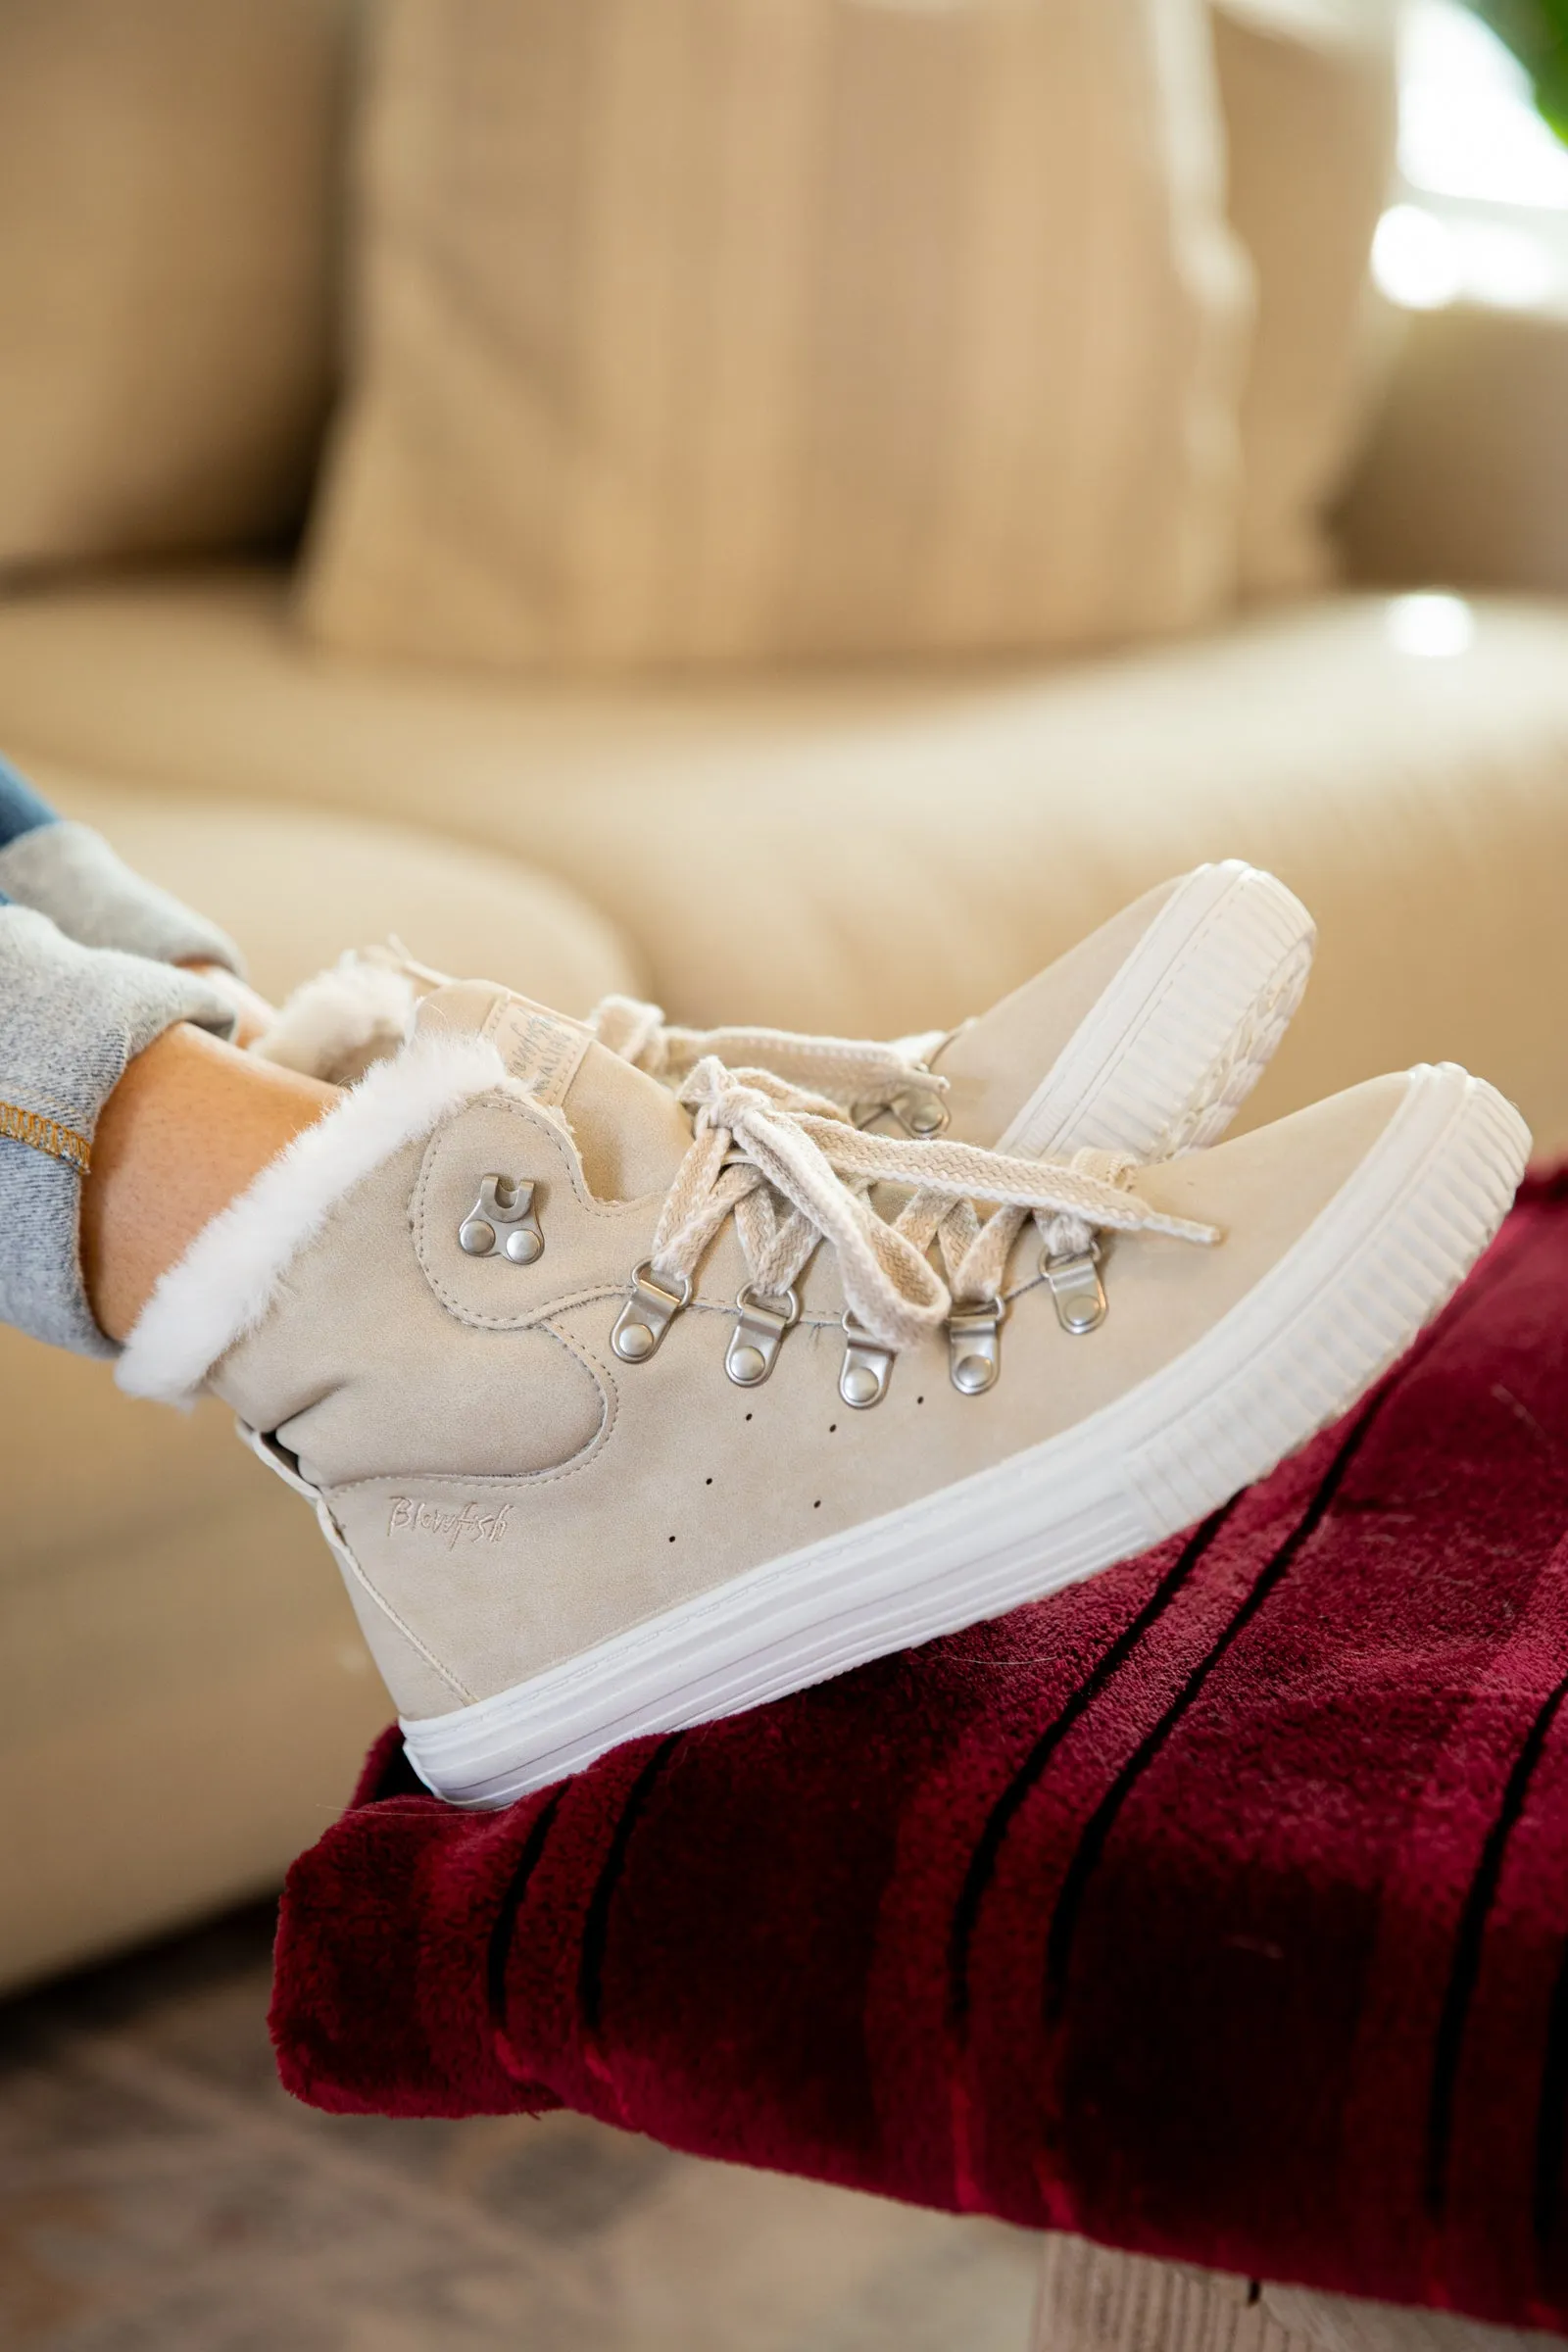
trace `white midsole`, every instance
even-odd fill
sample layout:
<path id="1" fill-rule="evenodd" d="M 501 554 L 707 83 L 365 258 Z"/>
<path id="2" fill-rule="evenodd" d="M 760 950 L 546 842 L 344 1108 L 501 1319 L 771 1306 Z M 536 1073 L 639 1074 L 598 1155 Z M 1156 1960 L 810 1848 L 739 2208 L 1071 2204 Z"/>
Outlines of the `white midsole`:
<path id="1" fill-rule="evenodd" d="M 697 1725 L 818 1682 L 864 1661 L 1005 1612 L 1141 1550 L 1203 1517 L 1348 1408 L 1450 1296 L 1505 1214 L 1528 1156 L 1529 1133 L 1509 1103 L 1451 1064 L 1414 1071 L 1407 1096 L 1367 1156 L 1285 1257 L 1209 1333 L 1171 1364 L 1074 1429 L 913 1503 L 772 1561 L 480 1703 L 402 1725 L 412 1764 L 433 1791 L 461 1805 L 497 1806 L 576 1771 L 624 1739 Z"/>
<path id="2" fill-rule="evenodd" d="M 1315 927 L 1305 907 L 1276 877 L 1237 859 L 1199 867 L 1179 884 L 996 1147 L 1000 1152 L 1033 1157 L 1086 1147 L 1126 1152 L 1143 1161 L 1166 1155 L 1176 1135 L 1189 1149 L 1211 1144 L 1228 1124 L 1299 1003 L 1308 973 Z M 1265 1006 L 1268 1028 L 1250 1053 L 1247 1045 Z"/>

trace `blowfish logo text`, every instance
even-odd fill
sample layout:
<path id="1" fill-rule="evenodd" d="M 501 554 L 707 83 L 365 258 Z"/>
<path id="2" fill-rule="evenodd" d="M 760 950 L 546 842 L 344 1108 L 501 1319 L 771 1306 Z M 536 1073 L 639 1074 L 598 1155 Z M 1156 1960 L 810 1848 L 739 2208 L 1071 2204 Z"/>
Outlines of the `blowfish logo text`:
<path id="1" fill-rule="evenodd" d="M 409 1497 L 394 1497 L 388 1525 L 389 1536 L 408 1531 L 443 1539 L 449 1551 L 461 1544 L 496 1544 L 504 1537 L 510 1518 L 510 1505 L 487 1511 L 471 1500 L 460 1509 L 449 1509 Z"/>

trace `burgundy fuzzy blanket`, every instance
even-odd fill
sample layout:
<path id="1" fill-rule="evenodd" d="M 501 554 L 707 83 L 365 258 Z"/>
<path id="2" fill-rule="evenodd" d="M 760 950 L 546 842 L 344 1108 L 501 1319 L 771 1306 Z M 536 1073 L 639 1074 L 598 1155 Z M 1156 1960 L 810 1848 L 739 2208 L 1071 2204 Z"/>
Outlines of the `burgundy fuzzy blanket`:
<path id="1" fill-rule="evenodd" d="M 462 1815 L 415 1790 L 394 1740 L 381 1743 L 351 1809 L 290 1874 L 278 1947 L 273 2031 L 285 2082 L 328 2109 L 446 2116 L 565 2104 L 691 2150 L 1058 2229 L 1170 2258 L 1520 2323 L 1568 2328 L 1568 1178 L 1533 1186 L 1460 1297 L 1398 1369 L 1350 1417 L 1189 1537 L 1000 1622 L 711 1728 L 629 1744 L 575 1780 L 496 1815 Z"/>

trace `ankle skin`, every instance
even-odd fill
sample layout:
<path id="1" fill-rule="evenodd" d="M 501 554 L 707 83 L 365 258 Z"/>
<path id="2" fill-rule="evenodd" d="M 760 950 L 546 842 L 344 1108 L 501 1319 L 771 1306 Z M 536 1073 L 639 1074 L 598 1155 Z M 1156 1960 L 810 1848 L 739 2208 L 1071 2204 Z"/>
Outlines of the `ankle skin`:
<path id="1" fill-rule="evenodd" d="M 84 1282 L 94 1314 L 108 1338 L 123 1342 L 163 1273 L 181 1257 L 198 1233 L 237 1196 L 271 1159 L 339 1099 L 337 1088 L 259 1061 L 187 1023 L 169 1029 L 129 1064 L 99 1117 L 89 1171 L 82 1184 L 80 1232 Z"/>

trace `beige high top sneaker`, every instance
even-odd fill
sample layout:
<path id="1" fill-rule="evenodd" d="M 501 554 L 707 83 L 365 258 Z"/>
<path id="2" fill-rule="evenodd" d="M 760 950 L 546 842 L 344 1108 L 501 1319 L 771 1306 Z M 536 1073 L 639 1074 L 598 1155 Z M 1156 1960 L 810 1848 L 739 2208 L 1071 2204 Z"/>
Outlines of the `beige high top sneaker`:
<path id="1" fill-rule="evenodd" d="M 588 1020 L 598 1040 L 677 1090 L 698 1060 L 712 1053 L 729 1067 L 760 1066 L 834 1099 L 860 1123 L 927 1138 L 941 1133 L 1028 1157 L 1096 1147 L 1152 1160 L 1215 1142 L 1266 1067 L 1299 1003 L 1310 968 L 1315 929 L 1305 908 L 1274 876 L 1237 860 L 1201 866 L 1150 892 L 987 1012 L 956 1029 L 883 1045 L 751 1027 L 698 1031 L 667 1026 L 658 1005 L 609 998 Z M 303 986 L 252 1051 L 314 1076 L 348 1084 L 403 1043 L 418 997 L 443 980 L 394 951 L 367 950 Z"/>
<path id="2" fill-rule="evenodd" d="M 176 1398 L 206 1386 L 231 1404 L 262 1454 L 314 1501 L 401 1715 L 412 1760 L 431 1788 L 459 1803 L 497 1804 L 574 1770 L 627 1736 L 707 1721 L 1048 1593 L 1200 1519 L 1351 1403 L 1451 1292 L 1501 1219 L 1525 1162 L 1528 1135 L 1502 1099 L 1450 1064 L 1376 1081 L 1242 1139 L 1151 1167 L 1022 1161 L 952 1141 L 870 1135 L 776 1080 L 703 1060 L 678 1098 L 569 1022 L 485 983 L 432 995 L 413 1040 L 265 1171 L 164 1280 L 129 1340 L 120 1377 L 132 1392 Z M 1098 1240 L 1109 1312 L 1079 1325 L 1052 1271 Z M 907 1201 L 893 1226 L 870 1203 L 879 1186 Z"/>
<path id="3" fill-rule="evenodd" d="M 1029 1158 L 1093 1147 L 1152 1160 L 1216 1142 L 1260 1077 L 1300 1002 L 1310 968 L 1315 933 L 1308 911 L 1277 878 L 1239 859 L 1204 865 L 1152 890 L 984 1014 L 958 1027 L 879 1047 L 760 1028 L 685 1029 L 667 1026 L 657 1006 L 611 998 L 590 1017 L 596 1036 L 673 1087 L 709 1053 L 731 1066 L 760 1066 L 840 1101 L 859 1122 L 926 1137 L 941 1133 Z"/>

